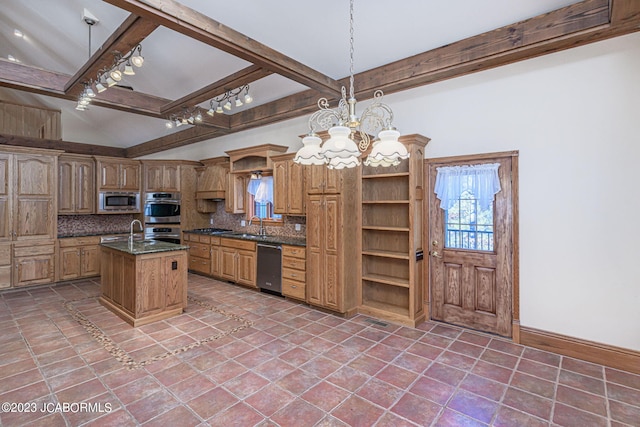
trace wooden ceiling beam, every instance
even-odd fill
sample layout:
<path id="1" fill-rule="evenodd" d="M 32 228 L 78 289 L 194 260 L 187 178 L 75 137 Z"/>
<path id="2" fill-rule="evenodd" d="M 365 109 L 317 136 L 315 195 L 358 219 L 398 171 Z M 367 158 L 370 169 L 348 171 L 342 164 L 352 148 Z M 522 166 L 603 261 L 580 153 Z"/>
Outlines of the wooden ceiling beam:
<path id="1" fill-rule="evenodd" d="M 23 137 L 12 135 L 0 134 L 0 144 L 12 146 L 23 146 L 37 148 L 63 150 L 70 153 L 79 154 L 119 157 L 126 157 L 126 150 L 122 148 L 64 141 L 60 140 L 53 140 L 29 137 Z"/>
<path id="2" fill-rule="evenodd" d="M 126 157 L 130 158 L 134 158 L 188 145 L 205 140 L 214 138 L 235 132 L 234 130 L 228 129 L 213 129 L 202 126 L 194 126 L 182 131 L 161 137 L 130 147 L 126 149 Z"/>
<path id="3" fill-rule="evenodd" d="M 214 20 L 209 17 L 183 5 L 174 0 L 103 0 L 108 3 L 125 10 L 148 19 L 158 24 L 195 39 L 285 77 L 330 96 L 338 96 L 341 92 L 341 85 L 335 80 L 293 59 Z"/>
<path id="4" fill-rule="evenodd" d="M 179 99 L 169 103 L 162 107 L 162 114 L 169 114 L 174 113 L 184 108 L 189 108 L 220 95 L 229 90 L 235 89 L 258 80 L 273 73 L 258 66 L 252 65 L 194 92 L 187 95 Z"/>
<path id="5" fill-rule="evenodd" d="M 109 70 L 114 64 L 114 53 L 118 52 L 125 56 L 128 53 L 157 28 L 158 24 L 148 20 L 143 19 L 138 16 L 131 14 L 125 20 L 94 53 L 88 61 L 68 81 L 65 85 L 64 92 L 76 95 L 81 92 L 83 83 L 88 82 L 96 77 L 101 70 Z"/>

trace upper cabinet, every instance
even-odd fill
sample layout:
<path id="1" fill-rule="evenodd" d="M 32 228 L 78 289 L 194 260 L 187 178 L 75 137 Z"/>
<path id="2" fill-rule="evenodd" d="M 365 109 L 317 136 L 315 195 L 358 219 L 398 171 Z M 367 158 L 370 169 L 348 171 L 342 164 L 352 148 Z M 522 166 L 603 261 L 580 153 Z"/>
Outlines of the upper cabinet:
<path id="1" fill-rule="evenodd" d="M 58 214 L 62 215 L 71 214 L 93 214 L 95 211 L 95 162 L 93 158 L 88 156 L 74 155 L 65 155 L 60 156 L 58 160 L 58 175 L 59 179 L 58 192 Z"/>
<path id="2" fill-rule="evenodd" d="M 197 177 L 196 198 L 201 199 L 221 199 L 225 197 L 226 189 L 226 177 L 229 171 L 229 158 L 225 156 L 207 159 L 199 161 L 205 165 L 197 169 Z"/>
<path id="3" fill-rule="evenodd" d="M 166 161 L 142 161 L 143 173 L 143 178 L 144 182 L 143 187 L 145 192 L 180 192 L 180 167 L 179 163 Z"/>
<path id="4" fill-rule="evenodd" d="M 57 158 L 57 154 L 45 154 L 36 150 L 21 150 L 17 153 L 9 153 L 5 151 L 0 151 L 0 241 L 16 241 L 55 238 L 56 232 Z"/>
<path id="5" fill-rule="evenodd" d="M 289 147 L 271 144 L 265 144 L 256 146 L 234 150 L 227 151 L 226 153 L 230 159 L 230 173 L 250 173 L 254 171 L 269 171 L 273 169 L 272 161 L 271 157 L 283 153 L 287 151 Z"/>
<path id="6" fill-rule="evenodd" d="M 274 213 L 288 215 L 305 215 L 305 198 L 304 175 L 304 167 L 292 161 L 296 153 L 289 153 L 284 155 L 272 156 L 273 166 L 274 192 Z"/>
<path id="7" fill-rule="evenodd" d="M 123 190 L 136 192 L 140 191 L 140 174 L 141 165 L 139 161 L 121 158 L 95 157 L 96 161 L 97 175 L 97 191 Z"/>
<path id="8" fill-rule="evenodd" d="M 304 167 L 305 175 L 305 181 L 306 189 L 308 194 L 333 194 L 342 192 L 342 185 L 343 175 L 339 170 L 327 168 L 325 165 L 309 165 Z"/>

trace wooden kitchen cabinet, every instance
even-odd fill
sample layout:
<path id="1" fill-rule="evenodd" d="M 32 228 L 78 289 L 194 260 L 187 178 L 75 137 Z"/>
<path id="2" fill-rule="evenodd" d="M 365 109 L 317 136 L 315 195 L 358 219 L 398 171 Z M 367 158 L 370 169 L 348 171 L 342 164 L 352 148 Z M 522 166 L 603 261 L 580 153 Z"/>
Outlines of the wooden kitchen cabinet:
<path id="1" fill-rule="evenodd" d="M 21 286 L 54 283 L 55 279 L 55 243 L 52 239 L 51 241 L 42 241 L 35 244 L 32 242 L 18 242 L 14 243 L 13 252 L 13 261 L 14 265 L 13 276 L 13 287 L 19 287 Z"/>
<path id="2" fill-rule="evenodd" d="M 59 179 L 58 192 L 58 214 L 62 215 L 71 214 L 93 214 L 95 211 L 95 201 L 96 195 L 95 184 L 96 180 L 95 175 L 95 161 L 92 157 L 77 155 L 68 155 L 64 154 L 59 157 L 58 162 L 58 175 Z"/>
<path id="3" fill-rule="evenodd" d="M 144 182 L 143 187 L 145 192 L 181 192 L 180 181 L 180 165 L 179 163 L 164 161 L 142 161 L 143 177 Z"/>
<path id="4" fill-rule="evenodd" d="M 252 287 L 257 287 L 256 280 L 256 242 L 221 237 L 220 240 L 220 277 L 226 280 Z"/>
<path id="5" fill-rule="evenodd" d="M 305 187 L 308 194 L 317 194 L 340 193 L 342 190 L 342 185 L 344 170 L 329 169 L 324 165 L 306 165 L 304 168 Z"/>
<path id="6" fill-rule="evenodd" d="M 247 176 L 230 173 L 227 176 L 227 185 L 228 185 L 225 197 L 226 198 L 225 209 L 227 213 L 246 213 L 245 202 L 245 196 L 247 193 Z"/>
<path id="7" fill-rule="evenodd" d="M 304 301 L 306 300 L 306 251 L 304 247 L 286 245 L 282 245 L 282 295 Z"/>
<path id="8" fill-rule="evenodd" d="M 305 207 L 304 166 L 293 162 L 294 153 L 284 154 L 286 155 L 273 156 L 274 202 L 274 214 L 295 215 L 305 215 Z"/>
<path id="9" fill-rule="evenodd" d="M 184 233 L 184 242 L 189 246 L 188 255 L 188 260 L 189 270 L 206 275 L 211 275 L 211 255 L 210 236 L 196 233 Z"/>
<path id="10" fill-rule="evenodd" d="M 56 277 L 58 281 L 70 280 L 89 277 L 100 276 L 100 237 L 96 236 L 87 236 L 89 237 L 67 238 L 58 240 L 58 265 Z"/>
<path id="11" fill-rule="evenodd" d="M 306 200 L 307 218 L 306 261 L 306 294 L 308 303 L 349 315 L 355 314 L 357 308 L 358 272 L 353 264 L 358 258 L 358 215 L 353 214 L 359 207 L 358 180 L 359 169 L 345 169 L 337 172 L 339 176 L 317 172 L 317 175 L 332 176 L 334 183 L 340 182 L 341 193 L 333 193 L 337 186 L 318 185 L 318 189 L 330 188 L 328 193 L 309 193 Z M 323 166 L 306 166 L 313 168 L 327 168 Z"/>
<path id="12" fill-rule="evenodd" d="M 120 158 L 100 157 L 96 155 L 97 185 L 97 191 L 104 191 L 123 190 L 135 192 L 140 192 L 140 187 L 141 165 L 139 161 Z"/>
<path id="13" fill-rule="evenodd" d="M 11 287 L 12 284 L 11 279 L 11 244 L 5 243 L 0 245 L 0 289 Z"/>

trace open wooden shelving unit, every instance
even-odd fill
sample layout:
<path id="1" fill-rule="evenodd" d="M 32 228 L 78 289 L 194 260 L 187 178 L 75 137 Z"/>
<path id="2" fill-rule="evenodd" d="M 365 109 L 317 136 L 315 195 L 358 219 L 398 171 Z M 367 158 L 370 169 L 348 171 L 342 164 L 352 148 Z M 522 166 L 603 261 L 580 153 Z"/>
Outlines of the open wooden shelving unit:
<path id="1" fill-rule="evenodd" d="M 420 135 L 411 135 L 400 138 L 410 153 L 410 158 L 401 162 L 398 166 L 386 168 L 362 167 L 361 282 L 359 312 L 398 323 L 413 326 L 425 320 L 422 273 L 423 269 L 422 238 L 423 208 L 423 178 L 424 148 L 430 139 Z"/>

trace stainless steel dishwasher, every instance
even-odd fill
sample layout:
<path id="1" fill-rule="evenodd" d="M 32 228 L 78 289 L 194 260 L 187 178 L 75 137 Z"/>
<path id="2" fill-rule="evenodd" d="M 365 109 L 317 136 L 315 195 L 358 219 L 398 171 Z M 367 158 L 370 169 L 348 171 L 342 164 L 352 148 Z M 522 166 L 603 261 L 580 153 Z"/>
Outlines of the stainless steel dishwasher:
<path id="1" fill-rule="evenodd" d="M 282 285 L 282 248 L 280 244 L 257 243 L 257 286 L 262 290 L 281 295 Z"/>

